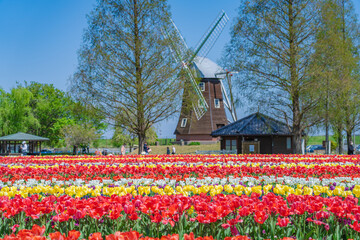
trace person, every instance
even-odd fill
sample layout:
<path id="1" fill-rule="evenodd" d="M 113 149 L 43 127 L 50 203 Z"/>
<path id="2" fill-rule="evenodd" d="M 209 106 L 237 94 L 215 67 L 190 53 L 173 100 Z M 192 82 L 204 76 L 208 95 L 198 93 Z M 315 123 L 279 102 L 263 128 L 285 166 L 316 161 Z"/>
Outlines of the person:
<path id="1" fill-rule="evenodd" d="M 107 149 L 103 149 L 102 154 L 102 155 L 107 156 L 108 154 Z"/>
<path id="2" fill-rule="evenodd" d="M 21 146 L 22 156 L 23 156 L 27 155 L 28 148 L 26 143 L 27 142 L 23 141 Z"/>
<path id="3" fill-rule="evenodd" d="M 125 147 L 126 146 L 122 145 L 121 150 L 121 154 L 124 155 L 125 155 L 126 152 Z"/>
<path id="4" fill-rule="evenodd" d="M 353 142 L 351 141 L 349 146 L 348 147 L 348 155 L 353 155 L 354 153 L 354 149 Z"/>
<path id="5" fill-rule="evenodd" d="M 165 154 L 170 155 L 170 149 L 171 148 L 167 147 L 167 153 Z"/>
<path id="6" fill-rule="evenodd" d="M 101 155 L 101 154 L 100 150 L 96 149 L 95 154 L 97 156 Z"/>
<path id="7" fill-rule="evenodd" d="M 146 155 L 149 153 L 149 149 L 146 142 L 144 144 L 144 151 Z"/>
<path id="8" fill-rule="evenodd" d="M 175 154 L 176 152 L 175 146 L 172 146 L 172 154 Z"/>

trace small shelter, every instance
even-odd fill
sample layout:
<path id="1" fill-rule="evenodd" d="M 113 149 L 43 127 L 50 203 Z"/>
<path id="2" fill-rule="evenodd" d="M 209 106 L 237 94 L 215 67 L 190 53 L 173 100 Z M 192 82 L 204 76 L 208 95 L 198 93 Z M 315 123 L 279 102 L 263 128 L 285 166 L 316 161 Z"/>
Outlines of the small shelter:
<path id="1" fill-rule="evenodd" d="M 212 132 L 212 137 L 221 137 L 221 150 L 235 150 L 236 148 L 238 154 L 290 154 L 294 152 L 293 137 L 291 129 L 285 124 L 266 115 L 257 112 Z"/>
<path id="2" fill-rule="evenodd" d="M 49 139 L 47 138 L 37 136 L 20 132 L 6 136 L 0 137 L 0 155 L 13 155 L 20 154 L 21 152 L 21 145 L 24 140 L 27 143 L 28 147 L 28 154 L 31 155 L 35 155 L 40 153 L 41 151 L 41 143 L 44 141 L 49 141 Z"/>

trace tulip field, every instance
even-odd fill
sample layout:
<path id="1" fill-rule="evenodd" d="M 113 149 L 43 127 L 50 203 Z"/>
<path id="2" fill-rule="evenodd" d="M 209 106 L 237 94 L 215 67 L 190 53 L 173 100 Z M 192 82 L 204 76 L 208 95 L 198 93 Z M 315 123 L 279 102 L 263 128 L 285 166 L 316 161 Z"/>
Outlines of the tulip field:
<path id="1" fill-rule="evenodd" d="M 296 239 L 360 239 L 360 156 L 284 155 L 129 155 L 127 156 L 76 156 L 0 157 L 0 239 L 107 239 L 132 240 L 169 239 L 204 240 L 281 239 L 285 240 Z"/>

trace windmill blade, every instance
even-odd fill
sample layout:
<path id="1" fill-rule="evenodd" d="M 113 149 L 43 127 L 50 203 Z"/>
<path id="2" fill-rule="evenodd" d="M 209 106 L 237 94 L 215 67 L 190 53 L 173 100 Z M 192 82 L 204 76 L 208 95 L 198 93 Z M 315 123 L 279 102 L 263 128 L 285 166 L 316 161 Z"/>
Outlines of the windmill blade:
<path id="1" fill-rule="evenodd" d="M 185 62 L 184 64 L 184 68 L 193 88 L 197 97 L 197 100 L 199 101 L 194 101 L 196 102 L 192 104 L 195 115 L 198 120 L 206 113 L 208 106 L 208 105 L 199 87 L 197 82 L 194 77 L 192 72 L 186 64 Z"/>
<path id="2" fill-rule="evenodd" d="M 225 72 L 217 73 L 217 75 L 219 78 L 223 95 L 224 97 L 224 106 L 227 108 L 231 115 L 232 119 L 233 120 L 228 122 L 233 122 L 237 121 L 237 116 L 235 106 L 234 95 L 233 97 L 231 78 L 232 74 L 236 74 L 238 72 L 233 72 L 227 71 Z M 223 81 L 224 80 L 226 80 L 226 82 L 227 88 L 225 85 Z"/>
<path id="3" fill-rule="evenodd" d="M 171 18 L 170 20 L 172 24 L 165 26 L 164 25 L 161 29 L 162 34 L 165 38 L 169 40 L 170 45 L 169 47 L 173 55 L 174 59 L 178 64 L 182 64 L 190 52 L 182 36 L 178 30 L 174 22 L 173 22 Z"/>
<path id="4" fill-rule="evenodd" d="M 203 36 L 195 49 L 194 53 L 191 57 L 188 62 L 192 62 L 195 58 L 197 56 L 206 57 L 206 56 L 211 49 L 222 32 L 229 19 L 229 18 L 226 13 L 222 10 L 218 16 L 208 30 Z"/>
<path id="5" fill-rule="evenodd" d="M 177 63 L 181 64 L 181 66 L 185 71 L 187 78 L 190 82 L 195 93 L 198 101 L 193 104 L 193 108 L 195 115 L 198 120 L 206 113 L 208 106 L 204 97 L 192 72 L 189 68 L 188 64 L 185 61 L 186 57 L 189 56 L 190 52 L 182 36 L 179 31 L 174 22 L 170 18 L 172 24 L 162 27 L 161 31 L 165 38 L 167 38 L 170 42 L 170 49 L 174 58 Z"/>

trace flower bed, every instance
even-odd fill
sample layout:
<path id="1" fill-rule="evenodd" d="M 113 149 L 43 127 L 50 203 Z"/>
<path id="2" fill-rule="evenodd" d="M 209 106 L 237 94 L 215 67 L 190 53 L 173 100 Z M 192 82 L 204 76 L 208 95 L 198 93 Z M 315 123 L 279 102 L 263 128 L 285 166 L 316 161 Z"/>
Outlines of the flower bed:
<path id="1" fill-rule="evenodd" d="M 53 156 L 37 157 L 8 157 L 0 158 L 0 211 L 2 215 L 0 222 L 0 237 L 7 239 L 24 239 L 28 236 L 40 239 L 157 239 L 286 239 L 324 239 L 360 239 L 360 208 L 357 201 L 360 196 L 360 158 L 356 156 L 319 156 L 307 158 L 301 155 L 266 155 L 222 156 L 184 155 L 164 156 L 86 157 Z"/>

